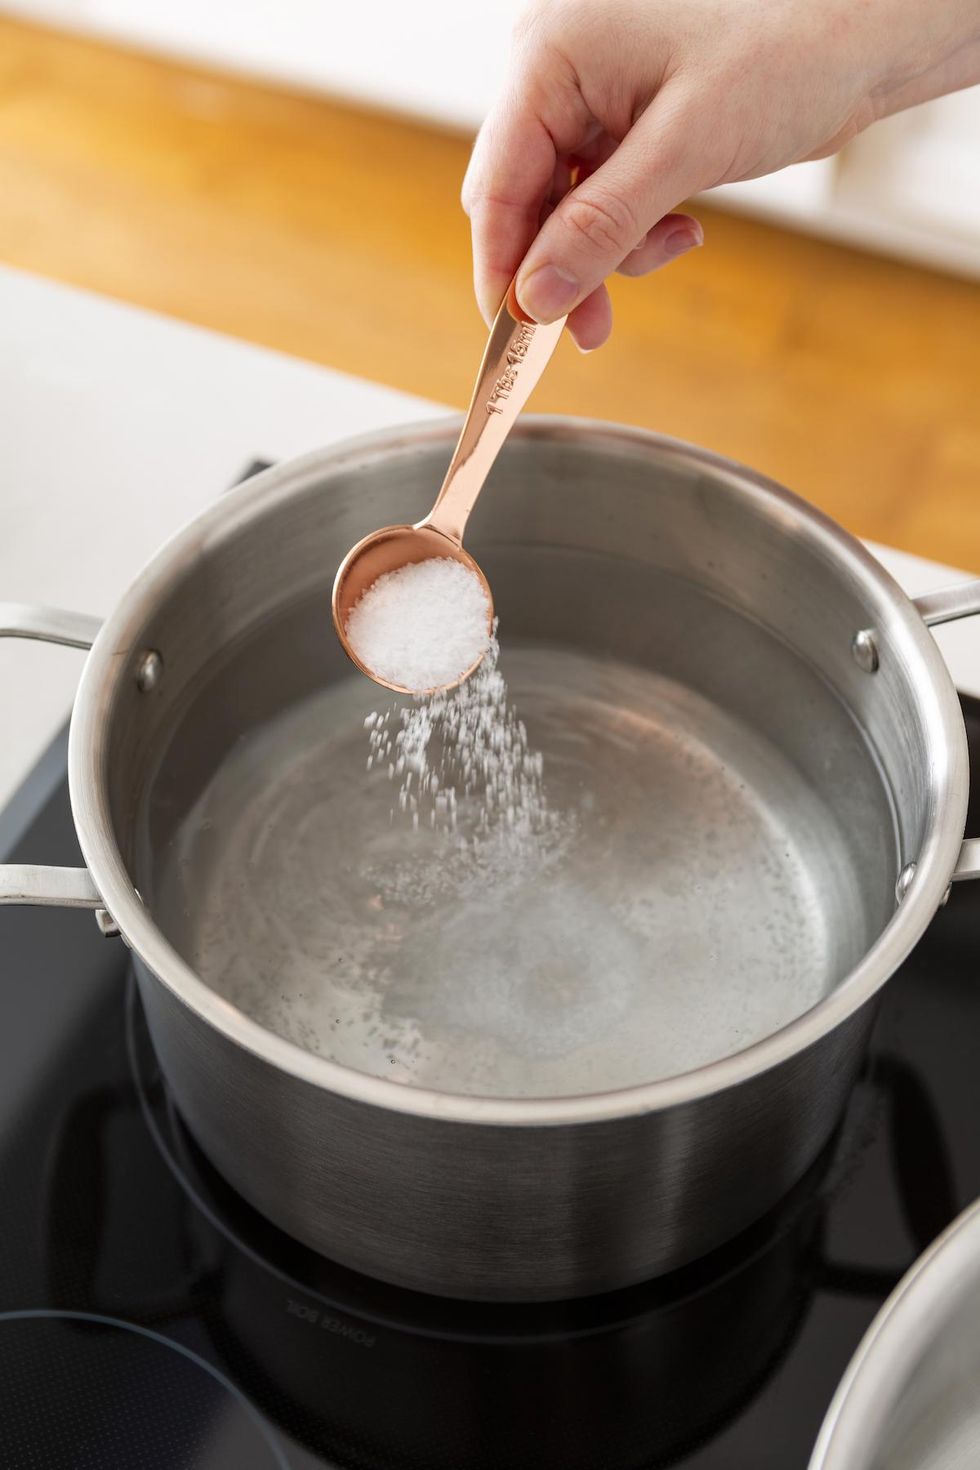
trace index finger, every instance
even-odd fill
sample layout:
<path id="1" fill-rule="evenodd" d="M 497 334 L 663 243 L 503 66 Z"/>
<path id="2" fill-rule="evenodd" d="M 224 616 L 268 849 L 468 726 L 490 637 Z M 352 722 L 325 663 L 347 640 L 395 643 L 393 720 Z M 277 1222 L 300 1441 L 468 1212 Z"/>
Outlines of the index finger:
<path id="1" fill-rule="evenodd" d="M 533 110 L 512 88 L 497 102 L 479 132 L 463 184 L 462 205 L 471 221 L 475 290 L 480 310 L 490 322 L 539 228 L 541 212 L 550 195 L 558 158 L 551 134 Z"/>

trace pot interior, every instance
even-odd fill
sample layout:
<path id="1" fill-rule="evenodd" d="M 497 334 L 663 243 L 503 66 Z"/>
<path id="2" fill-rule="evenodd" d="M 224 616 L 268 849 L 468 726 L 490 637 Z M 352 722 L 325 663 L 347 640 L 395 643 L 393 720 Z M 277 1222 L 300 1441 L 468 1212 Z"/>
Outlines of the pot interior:
<path id="1" fill-rule="evenodd" d="M 330 625 L 330 584 L 340 556 L 368 529 L 421 515 L 449 457 L 452 429 L 429 429 L 386 451 L 368 447 L 268 475 L 229 496 L 221 525 L 169 579 L 140 636 L 163 656 L 164 677 L 149 695 L 129 685 L 117 695 L 115 758 L 108 763 L 115 824 L 136 885 L 166 937 L 209 986 L 267 1028 L 349 1067 L 436 1090 L 492 1096 L 560 1096 L 616 1090 L 696 1068 L 762 1039 L 812 1007 L 848 975 L 892 917 L 900 854 L 924 836 L 929 810 L 914 756 L 926 743 L 910 688 L 914 649 L 870 677 L 850 657 L 853 633 L 886 617 L 876 581 L 842 565 L 801 509 L 759 490 L 740 472 L 669 444 L 532 425 L 504 451 L 466 541 L 489 577 L 500 620 L 501 668 L 532 751 L 541 752 L 548 815 L 536 832 L 477 822 L 479 803 L 460 795 L 456 828 L 399 806 L 400 776 L 371 754 L 366 719 L 375 712 L 398 728 L 401 704 L 346 663 Z"/>

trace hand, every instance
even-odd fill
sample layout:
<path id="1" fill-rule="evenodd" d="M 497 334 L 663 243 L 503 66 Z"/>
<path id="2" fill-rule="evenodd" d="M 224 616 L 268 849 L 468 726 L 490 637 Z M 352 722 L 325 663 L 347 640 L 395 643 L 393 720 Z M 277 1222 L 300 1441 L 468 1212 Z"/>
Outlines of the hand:
<path id="1" fill-rule="evenodd" d="M 673 212 L 682 201 L 717 184 L 759 176 L 798 161 L 828 156 L 878 117 L 980 78 L 980 4 L 975 0 L 535 0 L 517 29 L 507 88 L 480 131 L 464 184 L 462 201 L 472 223 L 476 297 L 489 321 L 518 267 L 517 299 L 531 318 L 545 323 L 571 311 L 569 329 L 583 351 L 602 345 L 611 330 L 611 306 L 603 281 L 613 272 L 642 276 L 703 241 L 698 221 Z"/>

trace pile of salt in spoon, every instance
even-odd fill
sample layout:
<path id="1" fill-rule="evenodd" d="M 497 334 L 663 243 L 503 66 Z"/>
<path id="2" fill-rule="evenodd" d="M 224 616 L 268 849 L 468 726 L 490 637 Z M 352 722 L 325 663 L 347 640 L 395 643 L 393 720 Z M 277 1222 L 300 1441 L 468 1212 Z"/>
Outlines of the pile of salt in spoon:
<path id="1" fill-rule="evenodd" d="M 417 694 L 456 685 L 482 660 L 490 645 L 490 606 L 482 580 L 464 564 L 449 557 L 430 557 L 383 574 L 363 593 L 349 614 L 347 629 L 348 642 L 361 663 L 385 683 Z"/>

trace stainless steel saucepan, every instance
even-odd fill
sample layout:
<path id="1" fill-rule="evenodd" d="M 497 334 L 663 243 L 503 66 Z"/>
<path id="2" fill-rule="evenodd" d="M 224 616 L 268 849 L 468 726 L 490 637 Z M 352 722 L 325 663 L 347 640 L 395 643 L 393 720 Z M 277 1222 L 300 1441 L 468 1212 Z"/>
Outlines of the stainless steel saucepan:
<path id="1" fill-rule="evenodd" d="M 963 841 L 968 785 L 967 743 L 955 691 L 927 625 L 980 612 L 980 581 L 912 603 L 855 539 L 779 486 L 721 457 L 644 432 L 594 422 L 527 419 L 504 451 L 471 525 L 470 546 L 490 578 L 505 635 L 650 670 L 671 692 L 657 745 L 675 772 L 637 861 L 653 861 L 659 940 L 650 957 L 650 983 L 695 991 L 705 963 L 697 938 L 711 929 L 713 984 L 747 995 L 794 973 L 795 938 L 806 935 L 820 990 L 771 1033 L 692 1068 L 656 1066 L 615 1086 L 524 1097 L 421 1085 L 344 1064 L 262 1024 L 193 964 L 158 902 L 158 866 L 199 795 L 249 732 L 351 673 L 329 629 L 329 587 L 340 556 L 371 527 L 421 516 L 446 466 L 458 424 L 442 421 L 361 438 L 264 473 L 209 508 L 160 550 L 101 629 L 90 619 L 24 607 L 0 608 L 0 633 L 88 647 L 70 731 L 71 798 L 86 869 L 0 869 L 0 901 L 89 906 L 130 945 L 154 1043 L 180 1109 L 205 1152 L 239 1193 L 285 1230 L 347 1266 L 420 1291 L 488 1299 L 549 1299 L 608 1290 L 654 1276 L 708 1251 L 758 1217 L 800 1178 L 835 1128 L 858 1068 L 880 989 L 922 935 L 953 879 L 980 876 L 980 841 Z M 277 909 L 243 857 L 240 884 L 221 891 L 222 925 L 269 936 L 268 986 L 278 985 L 276 937 L 301 920 L 289 891 Z M 217 901 L 191 874 L 187 909 Z M 261 800 L 262 774 L 252 773 L 240 801 Z M 620 995 L 617 954 L 609 955 L 610 994 Z M 722 785 L 699 779 L 713 754 Z M 563 996 L 542 997 L 560 1019 Z"/>

